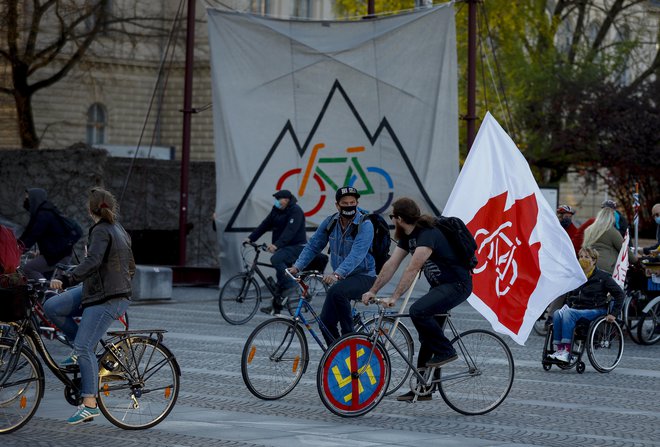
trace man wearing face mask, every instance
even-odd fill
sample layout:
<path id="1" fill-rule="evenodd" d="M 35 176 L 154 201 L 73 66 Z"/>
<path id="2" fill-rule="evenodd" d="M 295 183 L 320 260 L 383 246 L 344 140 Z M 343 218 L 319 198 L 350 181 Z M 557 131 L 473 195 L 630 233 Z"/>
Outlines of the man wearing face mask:
<path id="1" fill-rule="evenodd" d="M 560 224 L 565 230 L 569 236 L 573 244 L 576 253 L 576 255 L 582 245 L 583 235 L 578 228 L 572 221 L 575 211 L 570 205 L 560 205 L 556 211 Z"/>
<path id="2" fill-rule="evenodd" d="M 272 253 L 271 262 L 276 271 L 278 293 L 273 298 L 271 306 L 262 308 L 261 311 L 272 315 L 279 313 L 282 309 L 285 298 L 295 293 L 296 283 L 286 275 L 285 269 L 293 263 L 300 254 L 306 241 L 305 222 L 304 212 L 297 203 L 296 197 L 289 190 L 281 190 L 273 194 L 274 204 L 269 214 L 264 220 L 248 237 L 245 241 L 250 242 L 256 241 L 265 233 L 272 230 L 272 242 L 268 245 L 267 250 Z"/>
<path id="3" fill-rule="evenodd" d="M 619 314 L 624 298 L 624 292 L 609 274 L 597 268 L 596 263 L 598 259 L 598 251 L 592 248 L 583 247 L 579 252 L 579 262 L 587 278 L 587 282 L 568 294 L 567 304 L 553 314 L 553 341 L 557 351 L 548 355 L 549 358 L 562 362 L 569 362 L 570 350 L 574 328 L 580 317 L 590 321 L 607 314 L 607 321 L 611 322 L 615 321 L 615 315 Z M 614 301 L 611 311 L 608 311 L 609 301 L 608 292 Z"/>
<path id="4" fill-rule="evenodd" d="M 32 188 L 26 190 L 23 206 L 30 215 L 30 219 L 23 233 L 18 240 L 20 246 L 27 252 L 36 243 L 39 249 L 39 255 L 26 263 L 23 267 L 23 271 L 28 278 L 38 280 L 50 276 L 58 263 L 68 264 L 73 251 L 73 247 L 80 237 L 82 231 L 79 225 L 70 219 L 63 216 L 60 212 L 47 198 L 47 192 L 40 188 Z"/>
<path id="5" fill-rule="evenodd" d="M 324 276 L 324 282 L 331 286 L 328 290 L 320 318 L 329 332 L 323 331 L 323 335 L 328 345 L 339 337 L 338 324 L 343 335 L 354 331 L 351 310 L 350 300 L 357 300 L 373 285 L 376 275 L 374 258 L 369 252 L 374 234 L 373 225 L 358 208 L 358 200 L 360 195 L 354 187 L 341 187 L 336 192 L 336 207 L 338 212 L 327 218 L 321 223 L 290 270 L 293 275 L 304 269 L 329 242 L 331 257 L 330 261 L 333 272 Z"/>

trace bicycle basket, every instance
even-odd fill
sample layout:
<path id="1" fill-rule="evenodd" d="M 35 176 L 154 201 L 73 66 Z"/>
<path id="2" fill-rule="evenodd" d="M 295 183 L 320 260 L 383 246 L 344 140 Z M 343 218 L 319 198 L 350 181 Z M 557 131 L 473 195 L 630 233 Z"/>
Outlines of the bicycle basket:
<path id="1" fill-rule="evenodd" d="M 11 288 L 0 288 L 0 321 L 9 322 L 20 320 L 27 317 L 27 309 L 29 304 L 28 287 L 25 285 Z"/>

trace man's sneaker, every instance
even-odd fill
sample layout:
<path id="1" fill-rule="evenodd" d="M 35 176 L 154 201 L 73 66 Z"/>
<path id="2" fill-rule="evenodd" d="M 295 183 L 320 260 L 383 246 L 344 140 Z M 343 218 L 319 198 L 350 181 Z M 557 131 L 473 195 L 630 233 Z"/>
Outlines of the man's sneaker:
<path id="1" fill-rule="evenodd" d="M 415 394 L 412 390 L 408 392 L 397 397 L 397 401 L 401 401 L 412 402 L 415 396 Z M 433 395 L 430 394 L 426 395 L 418 396 L 417 401 L 428 401 L 432 400 L 432 396 Z"/>
<path id="2" fill-rule="evenodd" d="M 272 305 L 270 306 L 264 307 L 259 310 L 264 313 L 272 316 L 275 315 L 275 312 Z"/>
<path id="3" fill-rule="evenodd" d="M 434 354 L 431 358 L 426 364 L 427 367 L 440 367 L 450 362 L 457 360 L 458 358 L 457 354 L 455 352 L 442 355 Z"/>
<path id="4" fill-rule="evenodd" d="M 100 411 L 99 411 L 98 407 L 94 408 L 87 407 L 82 404 L 75 413 L 69 418 L 68 417 L 67 423 L 71 425 L 75 425 L 83 422 L 88 421 L 95 417 L 100 415 Z"/>
<path id="5" fill-rule="evenodd" d="M 567 350 L 562 350 L 554 353 L 551 357 L 557 361 L 568 363 L 570 358 L 569 353 Z"/>
<path id="6" fill-rule="evenodd" d="M 70 368 L 74 367 L 78 365 L 77 360 L 78 356 L 74 353 L 73 353 L 63 361 L 60 363 L 60 367 L 65 368 Z"/>

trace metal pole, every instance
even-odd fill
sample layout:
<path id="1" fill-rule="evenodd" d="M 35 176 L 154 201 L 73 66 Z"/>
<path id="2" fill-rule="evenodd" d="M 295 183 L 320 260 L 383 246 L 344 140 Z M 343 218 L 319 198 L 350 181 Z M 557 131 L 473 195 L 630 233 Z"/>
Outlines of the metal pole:
<path id="1" fill-rule="evenodd" d="M 477 4 L 479 0 L 467 0 L 468 4 L 468 49 L 467 72 L 467 112 L 465 119 L 467 122 L 467 152 L 471 149 L 475 137 L 476 119 L 476 80 L 477 32 Z"/>
<path id="2" fill-rule="evenodd" d="M 367 5 L 367 18 L 373 18 L 375 15 L 375 0 L 368 0 Z"/>
<path id="3" fill-rule="evenodd" d="M 188 177 L 190 153 L 190 143 L 192 104 L 193 78 L 194 44 L 195 8 L 196 0 L 188 0 L 187 23 L 185 68 L 184 81 L 183 131 L 182 142 L 180 196 L 179 231 L 179 265 L 184 266 L 186 262 L 186 250 L 188 198 Z"/>

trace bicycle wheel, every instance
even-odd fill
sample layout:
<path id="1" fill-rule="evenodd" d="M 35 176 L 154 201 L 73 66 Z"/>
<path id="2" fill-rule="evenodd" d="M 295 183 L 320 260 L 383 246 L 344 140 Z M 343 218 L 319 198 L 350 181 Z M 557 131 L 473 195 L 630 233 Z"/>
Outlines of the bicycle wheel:
<path id="1" fill-rule="evenodd" d="M 592 366 L 598 371 L 602 373 L 608 372 L 614 369 L 620 362 L 624 346 L 623 333 L 622 329 L 616 322 L 612 323 L 607 322 L 606 318 L 601 318 L 590 326 L 587 342 L 587 353 Z"/>
<path id="2" fill-rule="evenodd" d="M 301 326 L 291 320 L 283 318 L 274 318 L 261 323 L 249 336 L 244 346 L 241 358 L 241 372 L 244 382 L 251 393 L 260 399 L 273 400 L 283 397 L 293 390 L 300 380 L 308 365 L 309 357 L 307 342 Z"/>
<path id="3" fill-rule="evenodd" d="M 334 414 L 344 417 L 353 417 L 360 416 L 369 412 L 382 400 L 388 387 L 390 378 L 389 360 L 387 352 L 378 342 L 375 347 L 365 334 L 350 334 L 337 340 L 324 354 L 320 362 L 317 372 L 317 390 L 324 405 Z"/>
<path id="4" fill-rule="evenodd" d="M 177 401 L 180 384 L 180 370 L 175 358 L 165 346 L 150 338 L 140 337 L 131 337 L 115 343 L 115 349 L 119 349 L 119 361 L 108 351 L 99 361 L 99 382 L 98 407 L 107 419 L 116 426 L 123 429 L 145 429 L 155 426 L 167 417 Z"/>
<path id="5" fill-rule="evenodd" d="M 0 433 L 10 433 L 24 426 L 33 416 L 38 408 L 44 392 L 44 376 L 42 367 L 33 353 L 25 347 L 21 348 L 19 359 L 12 358 L 13 343 L 0 340 Z"/>
<path id="6" fill-rule="evenodd" d="M 640 344 L 642 344 L 638 336 L 638 326 L 641 315 L 641 311 L 646 300 L 646 296 L 640 291 L 633 291 L 625 296 L 622 311 L 622 316 L 626 331 L 633 342 Z"/>
<path id="7" fill-rule="evenodd" d="M 328 285 L 323 282 L 322 275 L 311 275 L 304 277 L 303 282 L 309 287 L 306 299 L 313 307 L 315 311 L 320 312 L 325 301 Z M 288 311 L 291 316 L 295 315 L 296 310 L 299 303 L 298 297 L 289 297 L 286 303 Z M 302 310 L 305 315 L 305 318 L 312 324 L 316 323 L 315 319 L 310 321 L 307 314 L 309 311 L 304 306 Z"/>
<path id="8" fill-rule="evenodd" d="M 246 273 L 241 273 L 230 278 L 221 290 L 219 297 L 219 309 L 222 316 L 228 323 L 236 325 L 244 324 L 252 318 L 257 312 L 261 299 L 261 291 L 255 279 L 250 275 Z"/>
<path id="9" fill-rule="evenodd" d="M 390 380 L 389 385 L 385 394 L 387 396 L 397 391 L 407 380 L 410 373 L 410 366 L 405 361 L 392 344 L 383 337 L 380 341 L 387 350 L 390 361 Z M 383 317 L 383 321 L 381 324 L 381 330 L 387 332 L 393 339 L 394 344 L 404 353 L 406 358 L 412 363 L 414 355 L 414 342 L 412 336 L 406 326 L 400 320 L 393 337 L 391 332 L 395 323 L 395 319 L 390 317 Z M 367 319 L 364 323 L 364 328 L 355 328 L 358 330 L 370 333 L 374 323 L 378 319 L 375 317 Z"/>
<path id="10" fill-rule="evenodd" d="M 645 345 L 651 345 L 660 341 L 660 301 L 659 301 L 651 307 L 648 312 L 642 314 L 638 323 L 637 331 L 640 342 Z"/>
<path id="11" fill-rule="evenodd" d="M 465 415 L 476 415 L 488 413 L 501 404 L 507 396 L 511 388 L 514 377 L 514 362 L 510 349 L 500 337 L 488 331 L 476 329 L 464 332 L 452 340 L 452 344 L 458 355 L 459 359 L 443 366 L 440 370 L 440 379 L 439 390 L 444 401 L 454 410 Z"/>

